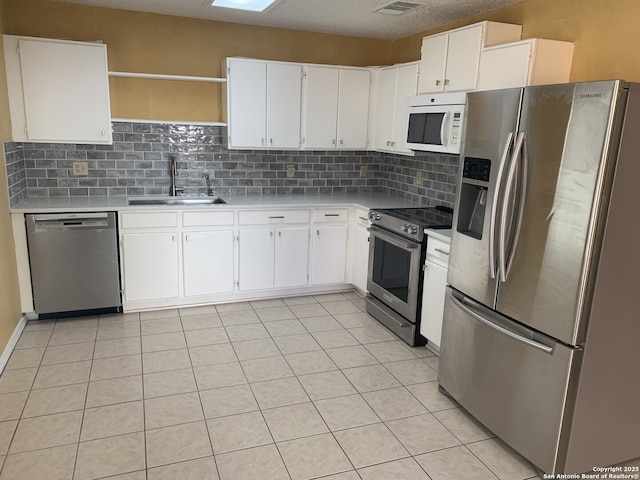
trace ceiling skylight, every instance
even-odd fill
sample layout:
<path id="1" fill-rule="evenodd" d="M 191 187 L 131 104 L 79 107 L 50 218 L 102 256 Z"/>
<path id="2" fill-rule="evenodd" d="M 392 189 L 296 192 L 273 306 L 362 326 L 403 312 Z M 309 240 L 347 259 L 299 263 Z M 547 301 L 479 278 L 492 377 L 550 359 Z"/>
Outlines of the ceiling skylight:
<path id="1" fill-rule="evenodd" d="M 264 11 L 277 0 L 212 0 L 214 1 L 210 4 L 215 7 L 220 7 L 251 11 L 260 12 Z"/>

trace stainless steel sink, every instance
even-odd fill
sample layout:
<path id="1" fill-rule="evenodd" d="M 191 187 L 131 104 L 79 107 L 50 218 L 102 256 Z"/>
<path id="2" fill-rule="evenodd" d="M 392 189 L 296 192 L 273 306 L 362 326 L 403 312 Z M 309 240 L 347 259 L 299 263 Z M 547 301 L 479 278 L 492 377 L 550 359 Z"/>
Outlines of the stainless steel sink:
<path id="1" fill-rule="evenodd" d="M 222 198 L 217 196 L 213 197 L 212 196 L 204 197 L 181 197 L 133 197 L 128 199 L 128 204 L 131 205 L 199 205 L 222 204 L 227 204 Z"/>

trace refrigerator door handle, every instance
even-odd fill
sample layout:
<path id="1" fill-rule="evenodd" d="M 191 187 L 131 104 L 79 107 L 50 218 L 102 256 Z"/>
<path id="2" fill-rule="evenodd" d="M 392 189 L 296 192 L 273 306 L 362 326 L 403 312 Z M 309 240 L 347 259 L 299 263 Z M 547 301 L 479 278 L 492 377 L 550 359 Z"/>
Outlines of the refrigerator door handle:
<path id="1" fill-rule="evenodd" d="M 496 236 L 497 214 L 498 202 L 500 198 L 501 187 L 507 159 L 510 149 L 514 134 L 514 132 L 509 132 L 505 144 L 502 156 L 501 156 L 497 178 L 496 188 L 493 200 L 491 211 L 489 233 L 489 254 L 490 276 L 491 279 L 495 279 L 498 274 L 497 269 L 497 264 L 495 252 L 496 248 Z"/>
<path id="2" fill-rule="evenodd" d="M 548 354 L 553 353 L 553 347 L 541 343 L 522 336 L 506 328 L 496 324 L 487 319 L 472 309 L 472 307 L 465 304 L 463 300 L 458 299 L 454 295 L 450 294 L 449 297 L 454 304 L 466 313 L 478 321 L 491 328 L 515 340 L 542 351 Z"/>
<path id="3" fill-rule="evenodd" d="M 523 132 L 523 140 L 520 159 L 521 175 L 521 184 L 517 196 L 519 201 L 517 222 L 512 245 L 512 249 L 508 256 L 505 274 L 505 277 L 508 277 L 519 241 L 524 214 L 524 209 L 528 179 L 528 158 L 526 146 L 526 137 Z"/>

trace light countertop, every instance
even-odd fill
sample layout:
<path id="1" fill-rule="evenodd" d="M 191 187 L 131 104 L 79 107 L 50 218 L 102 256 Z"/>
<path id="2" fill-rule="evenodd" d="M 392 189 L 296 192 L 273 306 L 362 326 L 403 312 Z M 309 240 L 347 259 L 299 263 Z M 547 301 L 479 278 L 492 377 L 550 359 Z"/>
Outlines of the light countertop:
<path id="1" fill-rule="evenodd" d="M 430 237 L 436 238 L 449 243 L 451 242 L 452 229 L 424 229 L 424 233 Z"/>

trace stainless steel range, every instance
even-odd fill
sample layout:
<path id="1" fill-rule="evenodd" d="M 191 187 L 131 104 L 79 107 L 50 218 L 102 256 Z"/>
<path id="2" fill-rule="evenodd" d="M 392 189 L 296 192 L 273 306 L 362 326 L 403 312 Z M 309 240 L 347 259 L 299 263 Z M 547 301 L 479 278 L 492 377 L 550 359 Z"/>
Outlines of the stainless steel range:
<path id="1" fill-rule="evenodd" d="M 367 312 L 411 346 L 425 345 L 426 340 L 419 334 L 423 276 L 422 266 L 424 262 L 426 251 L 426 239 L 424 228 L 451 228 L 453 210 L 446 207 L 439 207 L 390 209 L 371 210 L 369 217 L 372 223 L 370 229 L 369 260 L 366 307 Z"/>

